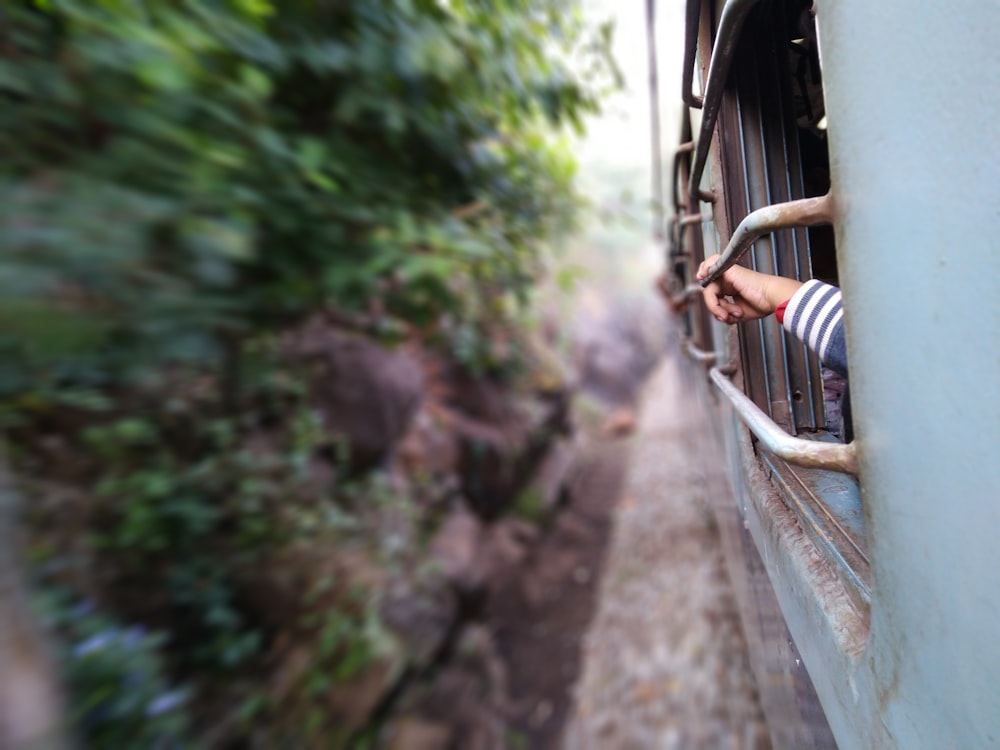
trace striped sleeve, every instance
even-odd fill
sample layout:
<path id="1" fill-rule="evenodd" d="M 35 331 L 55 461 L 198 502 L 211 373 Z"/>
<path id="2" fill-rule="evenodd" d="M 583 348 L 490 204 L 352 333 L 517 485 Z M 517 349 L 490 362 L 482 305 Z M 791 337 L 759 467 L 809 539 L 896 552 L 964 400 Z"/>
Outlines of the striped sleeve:
<path id="1" fill-rule="evenodd" d="M 841 292 L 838 288 L 814 279 L 806 282 L 787 303 L 782 323 L 785 329 L 807 344 L 816 353 L 826 366 L 846 377 L 847 373 L 847 361 L 844 331 Z"/>

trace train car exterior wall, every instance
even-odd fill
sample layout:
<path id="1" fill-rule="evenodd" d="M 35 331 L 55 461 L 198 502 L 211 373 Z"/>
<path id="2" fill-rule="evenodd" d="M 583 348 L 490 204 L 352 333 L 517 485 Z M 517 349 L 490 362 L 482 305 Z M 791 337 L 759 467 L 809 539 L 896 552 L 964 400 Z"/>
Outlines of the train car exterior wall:
<path id="1" fill-rule="evenodd" d="M 818 0 L 814 5 L 822 68 L 836 265 L 845 304 L 856 454 L 863 519 L 861 561 L 837 559 L 837 541 L 825 546 L 804 530 L 810 511 L 797 510 L 783 461 L 761 447 L 706 380 L 706 391 L 725 436 L 742 512 L 840 748 L 919 750 L 1000 748 L 1000 269 L 1000 3 L 915 4 L 901 0 Z M 699 214 L 709 216 L 703 245 L 724 247 L 745 211 L 759 207 L 760 195 L 731 200 L 748 187 L 734 184 L 726 156 L 747 146 L 732 112 L 767 102 L 734 99 L 743 71 L 730 74 L 703 181 L 676 190 L 672 264 L 689 288 L 703 242 L 689 237 Z M 778 422 L 773 402 L 753 391 L 759 362 L 747 353 L 747 338 L 708 320 L 697 306 L 689 315 L 692 350 L 709 349 L 700 360 L 737 364 L 734 379 Z M 696 76 L 706 80 L 712 46 L 728 41 L 716 22 L 736 6 L 765 18 L 786 5 L 776 1 L 689 2 L 698 11 Z M 811 480 L 826 504 L 837 503 L 837 474 L 827 472 Z M 785 429 L 794 434 L 815 431 L 790 406 Z M 673 173 L 682 183 L 690 174 L 689 155 Z M 816 366 L 786 358 L 795 375 Z M 740 40 L 743 47 L 764 41 L 755 37 Z"/>

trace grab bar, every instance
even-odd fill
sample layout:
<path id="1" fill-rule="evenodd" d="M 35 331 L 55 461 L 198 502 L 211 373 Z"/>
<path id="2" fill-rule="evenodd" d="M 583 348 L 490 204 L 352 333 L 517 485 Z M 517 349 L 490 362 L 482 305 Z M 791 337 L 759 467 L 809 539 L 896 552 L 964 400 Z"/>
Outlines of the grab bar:
<path id="1" fill-rule="evenodd" d="M 694 94 L 692 90 L 693 84 L 695 61 L 697 46 L 697 36 L 700 29 L 700 18 L 701 4 L 699 0 L 687 0 L 686 7 L 686 24 L 682 79 L 682 95 L 684 103 L 689 107 L 699 109 L 703 106 L 703 97 Z"/>
<path id="2" fill-rule="evenodd" d="M 653 237 L 658 242 L 664 238 L 664 226 L 663 185 L 660 132 L 660 117 L 657 52 L 655 28 L 655 0 L 646 0 L 646 19 L 648 70 L 648 79 L 651 114 L 650 122 L 651 132 L 652 169 L 651 183 L 653 202 L 652 220 L 653 224 Z"/>
<path id="3" fill-rule="evenodd" d="M 686 349 L 690 358 L 697 362 L 707 366 L 711 366 L 715 364 L 717 357 L 716 353 L 703 350 L 695 346 L 691 341 L 686 341 Z"/>
<path id="4" fill-rule="evenodd" d="M 675 212 L 686 210 L 686 204 L 682 204 L 679 194 L 678 185 L 678 180 L 681 163 L 681 158 L 684 154 L 694 151 L 694 141 L 685 141 L 680 144 L 674 153 L 672 161 L 672 176 L 671 195 Z"/>
<path id="5" fill-rule="evenodd" d="M 792 464 L 841 472 L 857 476 L 858 472 L 857 454 L 854 441 L 848 444 L 819 442 L 794 437 L 788 434 L 772 420 L 726 376 L 716 366 L 709 371 L 711 379 L 722 393 L 727 398 L 742 421 L 770 452 Z"/>
<path id="6" fill-rule="evenodd" d="M 692 203 L 696 206 L 698 199 L 714 203 L 715 195 L 699 188 L 706 162 L 711 139 L 719 112 L 723 92 L 734 52 L 746 16 L 759 0 L 726 0 L 720 20 L 715 44 L 713 48 L 702 105 L 703 115 L 689 187 Z"/>
<path id="7" fill-rule="evenodd" d="M 708 276 L 699 283 L 705 287 L 738 261 L 746 251 L 759 237 L 781 229 L 803 226 L 813 226 L 833 223 L 833 200 L 830 193 L 820 197 L 808 198 L 766 206 L 750 213 L 739 224 L 719 259 L 710 267 Z"/>
<path id="8" fill-rule="evenodd" d="M 697 284 L 689 284 L 677 293 L 670 295 L 669 300 L 672 307 L 676 310 L 680 310 L 689 300 L 702 294 L 702 288 Z"/>

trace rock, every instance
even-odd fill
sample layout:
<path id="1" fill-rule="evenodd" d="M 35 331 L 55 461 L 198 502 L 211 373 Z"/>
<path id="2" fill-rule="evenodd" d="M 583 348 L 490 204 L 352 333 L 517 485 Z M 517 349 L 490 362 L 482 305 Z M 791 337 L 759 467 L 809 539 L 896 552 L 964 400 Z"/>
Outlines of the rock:
<path id="1" fill-rule="evenodd" d="M 387 742 L 384 750 L 448 750 L 451 746 L 453 735 L 451 728 L 445 724 L 428 721 L 413 717 L 403 717 L 392 722 L 386 732 Z"/>
<path id="2" fill-rule="evenodd" d="M 311 401 L 317 405 L 331 434 L 341 436 L 349 446 L 352 465 L 356 470 L 371 467 L 388 455 L 405 433 L 421 401 L 424 390 L 424 372 L 417 355 L 405 348 L 388 348 L 367 337 L 336 328 L 317 315 L 294 333 L 287 335 L 282 343 L 283 353 L 311 366 Z"/>
<path id="3" fill-rule="evenodd" d="M 616 410 L 602 423 L 601 432 L 605 435 L 611 437 L 622 437 L 630 434 L 635 430 L 636 422 L 635 412 L 632 408 L 624 407 Z"/>
<path id="4" fill-rule="evenodd" d="M 397 581 L 383 599 L 380 610 L 384 622 L 397 636 L 407 652 L 409 662 L 418 668 L 426 667 L 436 655 L 444 643 L 458 615 L 458 603 L 454 593 L 443 579 L 436 580 L 431 579 L 418 583 L 413 580 Z"/>
<path id="5" fill-rule="evenodd" d="M 457 469 L 460 475 L 462 493 L 475 513 L 485 521 L 493 521 L 502 515 L 533 474 L 555 437 L 569 432 L 569 391 L 555 387 L 559 380 L 550 378 L 532 388 L 518 390 L 509 383 L 485 377 L 475 377 L 457 367 L 436 372 L 431 389 L 443 422 L 457 438 L 459 447 Z"/>
<path id="6" fill-rule="evenodd" d="M 563 439 L 553 444 L 536 472 L 527 485 L 525 491 L 531 493 L 538 498 L 540 504 L 544 510 L 550 511 L 558 505 L 567 487 L 567 481 L 573 468 L 576 451 L 571 441 Z"/>
<path id="7" fill-rule="evenodd" d="M 436 476 L 445 476 L 457 472 L 460 454 L 459 438 L 451 424 L 452 417 L 446 409 L 432 402 L 424 402 L 416 413 L 407 432 L 400 442 L 397 455 L 403 468 L 411 477 L 421 472 Z"/>
<path id="8" fill-rule="evenodd" d="M 359 547 L 342 547 L 334 549 L 295 545 L 281 551 L 259 566 L 248 568 L 239 582 L 242 599 L 262 622 L 278 628 L 297 621 L 308 612 L 322 612 L 336 606 L 345 606 L 353 591 L 381 591 L 387 584 L 389 573 L 372 559 L 371 553 Z"/>
<path id="9" fill-rule="evenodd" d="M 482 542 L 484 532 L 482 524 L 477 517 L 466 508 L 464 504 L 458 504 L 450 513 L 430 543 L 430 551 L 432 558 L 438 565 L 445 578 L 461 593 L 473 593 L 481 589 L 484 583 L 484 571 L 477 558 Z"/>
<path id="10" fill-rule="evenodd" d="M 521 563 L 527 554 L 533 541 L 537 538 L 539 531 L 534 525 L 516 518 L 505 518 L 489 527 L 489 531 L 485 534 L 476 556 L 475 567 L 480 570 L 484 580 L 492 580 Z"/>
<path id="11" fill-rule="evenodd" d="M 488 629 L 482 625 L 467 627 L 459 640 L 454 659 L 437 676 L 420 701 L 417 710 L 424 719 L 437 723 L 446 723 L 452 728 L 454 740 L 453 746 L 465 750 L 509 750 L 506 716 L 508 712 L 506 670 Z"/>
<path id="12" fill-rule="evenodd" d="M 396 684 L 405 667 L 405 655 L 400 649 L 384 650 L 378 657 L 349 679 L 341 682 L 333 682 L 321 697 L 326 709 L 325 722 L 337 728 L 338 734 L 349 735 L 367 726 L 375 710 Z M 287 651 L 279 661 L 272 681 L 271 696 L 274 701 L 285 707 L 290 723 L 297 724 L 303 711 L 308 712 L 309 702 L 313 697 L 309 688 L 310 672 L 316 669 L 316 643 L 303 641 Z"/>
<path id="13" fill-rule="evenodd" d="M 331 724 L 354 733 L 368 724 L 375 709 L 396 683 L 403 670 L 403 660 L 401 655 L 395 658 L 383 657 L 365 669 L 361 674 L 341 683 L 335 684 L 327 694 L 326 701 L 330 714 L 329 719 Z"/>

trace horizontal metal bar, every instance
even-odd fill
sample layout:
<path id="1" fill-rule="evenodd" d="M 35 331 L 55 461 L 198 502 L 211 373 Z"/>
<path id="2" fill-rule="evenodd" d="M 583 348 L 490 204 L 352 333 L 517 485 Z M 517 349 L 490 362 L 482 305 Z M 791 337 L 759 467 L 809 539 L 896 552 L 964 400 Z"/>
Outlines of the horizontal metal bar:
<path id="1" fill-rule="evenodd" d="M 713 352 L 708 352 L 697 347 L 690 341 L 686 341 L 686 348 L 688 355 L 695 361 L 708 366 L 714 365 L 718 356 Z"/>
<path id="2" fill-rule="evenodd" d="M 703 290 L 702 290 L 698 284 L 689 284 L 680 292 L 674 298 L 680 301 L 685 302 L 691 299 L 701 296 Z"/>
<path id="3" fill-rule="evenodd" d="M 690 299 L 701 295 L 703 290 L 701 288 L 698 284 L 690 284 L 685 286 L 682 292 L 683 296 L 687 299 Z"/>
<path id="4" fill-rule="evenodd" d="M 679 224 L 681 227 L 685 227 L 698 224 L 705 220 L 705 217 L 698 213 L 694 214 L 689 214 L 684 216 L 679 219 Z"/>
<path id="5" fill-rule="evenodd" d="M 700 109 L 703 104 L 703 98 L 692 93 L 695 62 L 697 47 L 697 38 L 700 26 L 700 20 L 701 4 L 700 0 L 687 0 L 686 9 L 685 47 L 683 60 L 682 83 L 682 95 L 684 103 L 689 107 Z"/>
<path id="6" fill-rule="evenodd" d="M 697 284 L 690 284 L 685 287 L 679 292 L 670 296 L 670 302 L 674 309 L 680 309 L 693 298 L 702 294 L 702 288 Z"/>
<path id="7" fill-rule="evenodd" d="M 769 451 L 791 464 L 843 472 L 856 476 L 858 472 L 857 457 L 855 444 L 834 444 L 797 438 L 788 434 L 772 420 L 726 376 L 717 368 L 712 368 L 709 373 L 711 379 L 729 401 L 740 418 Z"/>
<path id="8" fill-rule="evenodd" d="M 705 166 L 712 135 L 714 131 L 721 104 L 722 97 L 734 53 L 745 18 L 758 0 L 727 0 L 721 15 L 715 44 L 713 48 L 702 107 L 703 111 L 702 120 L 689 187 L 692 203 L 697 206 L 698 200 L 714 201 L 714 195 L 699 188 Z"/>
<path id="9" fill-rule="evenodd" d="M 831 194 L 820 197 L 803 199 L 767 206 L 752 212 L 743 219 L 734 232 L 720 258 L 710 267 L 708 275 L 700 283 L 702 287 L 707 286 L 738 261 L 750 246 L 760 237 L 780 229 L 828 224 L 833 222 L 833 200 Z"/>

